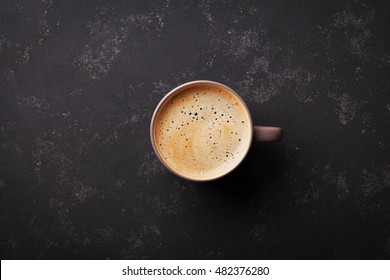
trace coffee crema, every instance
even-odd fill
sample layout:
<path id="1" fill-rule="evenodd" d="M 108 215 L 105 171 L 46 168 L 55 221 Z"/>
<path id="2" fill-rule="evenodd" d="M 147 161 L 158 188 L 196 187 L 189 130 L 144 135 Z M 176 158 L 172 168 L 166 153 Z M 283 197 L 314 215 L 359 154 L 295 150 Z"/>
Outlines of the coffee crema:
<path id="1" fill-rule="evenodd" d="M 251 123 L 249 113 L 236 95 L 223 88 L 200 85 L 195 85 L 184 89 L 167 100 L 160 109 L 155 121 L 154 132 L 154 140 L 159 153 L 164 162 L 178 173 L 186 177 L 197 180 L 216 178 L 234 169 L 245 156 L 251 142 Z"/>

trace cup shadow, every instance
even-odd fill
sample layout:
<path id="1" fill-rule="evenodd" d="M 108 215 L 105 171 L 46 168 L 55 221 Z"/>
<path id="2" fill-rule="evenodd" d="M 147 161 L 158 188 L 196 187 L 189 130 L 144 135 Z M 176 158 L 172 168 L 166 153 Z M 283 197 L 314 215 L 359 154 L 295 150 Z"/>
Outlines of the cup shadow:
<path id="1" fill-rule="evenodd" d="M 215 192 L 222 193 L 228 196 L 233 196 L 239 199 L 250 199 L 256 192 L 256 195 L 261 195 L 269 191 L 271 186 L 276 185 L 279 179 L 285 177 L 285 176 L 291 168 L 291 162 L 288 162 L 286 146 L 282 143 L 254 143 L 251 147 L 246 157 L 240 165 L 233 171 L 229 174 L 219 179 L 210 182 L 204 183 L 207 187 L 211 187 Z"/>

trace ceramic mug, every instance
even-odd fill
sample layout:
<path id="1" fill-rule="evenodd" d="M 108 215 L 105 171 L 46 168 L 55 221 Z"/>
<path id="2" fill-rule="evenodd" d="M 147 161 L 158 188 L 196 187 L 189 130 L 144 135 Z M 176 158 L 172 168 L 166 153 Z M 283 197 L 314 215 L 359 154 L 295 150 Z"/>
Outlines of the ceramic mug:
<path id="1" fill-rule="evenodd" d="M 281 127 L 259 126 L 254 126 L 249 109 L 241 97 L 232 89 L 227 86 L 217 82 L 205 80 L 197 80 L 180 85 L 166 94 L 157 106 L 152 117 L 150 128 L 150 137 L 153 148 L 158 158 L 165 167 L 175 174 L 183 178 L 194 181 L 211 181 L 226 175 L 234 170 L 242 161 L 248 152 L 253 141 L 262 142 L 269 142 L 282 141 L 283 131 Z M 226 157 L 215 159 L 212 154 L 202 154 L 210 145 L 215 144 L 208 151 L 215 154 L 221 154 L 218 143 L 222 143 L 220 148 L 234 145 L 227 140 L 236 134 L 231 131 L 227 134 L 228 125 L 244 123 L 245 119 L 245 128 L 239 128 L 240 139 L 249 139 L 244 143 L 235 141 L 240 144 L 237 155 L 227 152 Z M 219 120 L 210 117 L 218 114 L 214 104 L 208 104 L 208 100 L 222 100 L 216 99 L 218 94 L 223 94 L 227 102 L 234 102 L 232 106 L 222 104 L 218 106 L 223 112 L 235 105 L 235 113 L 221 118 L 226 118 Z M 223 162 L 217 172 L 202 172 L 202 166 L 198 162 L 208 161 L 207 167 L 219 161 Z M 217 122 L 218 129 L 214 129 L 210 125 L 207 137 L 201 135 L 202 127 L 195 123 L 199 122 L 199 116 L 202 123 L 211 125 Z M 194 124 L 197 131 L 191 131 L 196 138 L 199 130 L 199 135 L 202 139 L 186 139 L 185 133 L 189 131 L 190 121 Z M 192 147 L 191 153 L 192 158 L 188 157 L 189 151 L 182 151 L 190 145 L 189 141 L 194 145 L 200 141 L 205 145 L 197 150 Z M 195 107 L 189 103 L 199 99 L 203 105 L 195 104 L 199 110 L 195 114 L 194 109 L 190 109 L 193 113 L 185 111 L 186 106 Z M 219 141 L 213 140 L 207 141 L 208 135 L 211 139 L 216 133 Z M 171 115 L 169 123 L 163 119 Z M 174 136 L 168 133 L 176 133 L 175 139 L 168 139 Z M 223 124 L 224 130 L 219 122 L 228 122 Z M 218 116 L 224 115 L 219 110 Z M 234 120 L 240 116 L 240 121 Z M 185 132 L 180 134 L 180 129 Z M 191 100 L 189 93 L 193 95 Z M 176 162 L 170 159 L 175 158 Z"/>

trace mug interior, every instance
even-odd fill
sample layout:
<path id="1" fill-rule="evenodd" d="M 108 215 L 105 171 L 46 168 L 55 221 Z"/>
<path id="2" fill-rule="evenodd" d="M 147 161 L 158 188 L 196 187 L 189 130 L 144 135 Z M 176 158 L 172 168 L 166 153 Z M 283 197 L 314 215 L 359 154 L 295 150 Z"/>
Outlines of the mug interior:
<path id="1" fill-rule="evenodd" d="M 150 135 L 153 148 L 160 161 L 173 173 L 183 178 L 194 181 L 208 181 L 217 179 L 229 173 L 239 165 L 245 157 L 249 150 L 252 141 L 253 133 L 253 124 L 249 110 L 245 103 L 242 99 L 235 91 L 224 85 L 216 82 L 204 80 L 200 80 L 187 83 L 177 87 L 168 93 L 160 102 L 154 112 L 151 123 L 150 131 Z M 200 175 L 198 174 L 192 174 L 179 166 L 174 166 L 164 155 L 163 147 L 161 145 L 157 145 L 158 139 L 156 131 L 157 123 L 161 113 L 175 98 L 180 97 L 180 94 L 184 94 L 190 90 L 202 87 L 206 87 L 216 92 L 222 90 L 230 95 L 235 101 L 237 106 L 240 106 L 240 109 L 245 116 L 247 123 L 245 130 L 246 138 L 245 136 L 246 141 L 240 146 L 240 152 L 234 162 L 225 160 L 227 163 L 226 168 L 222 168 L 217 172 L 205 173 Z"/>

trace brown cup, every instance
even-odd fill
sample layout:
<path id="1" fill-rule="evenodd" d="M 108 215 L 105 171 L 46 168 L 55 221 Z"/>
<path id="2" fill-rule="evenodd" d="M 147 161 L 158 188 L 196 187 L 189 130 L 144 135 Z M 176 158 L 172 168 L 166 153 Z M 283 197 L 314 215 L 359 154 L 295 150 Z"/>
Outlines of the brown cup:
<path id="1" fill-rule="evenodd" d="M 161 163 L 166 167 L 172 172 L 177 175 L 183 178 L 193 181 L 209 181 L 217 179 L 222 177 L 228 174 L 236 168 L 242 161 L 245 157 L 249 150 L 250 144 L 244 153 L 245 155 L 234 167 L 233 169 L 229 170 L 225 173 L 216 177 L 197 179 L 191 178 L 182 174 L 168 165 L 163 158 L 159 151 L 156 144 L 155 135 L 155 127 L 157 118 L 163 106 L 174 96 L 178 94 L 184 90 L 190 87 L 201 85 L 202 86 L 208 86 L 227 90 L 230 93 L 236 96 L 241 103 L 242 107 L 246 112 L 250 123 L 250 133 L 249 137 L 258 142 L 274 142 L 281 141 L 283 137 L 283 130 L 281 127 L 259 126 L 253 126 L 251 115 L 247 106 L 241 97 L 233 90 L 225 85 L 217 82 L 205 80 L 199 80 L 193 81 L 180 85 L 172 90 L 166 95 L 163 98 L 157 106 L 152 117 L 150 128 L 150 132 L 151 142 L 154 150 Z"/>

